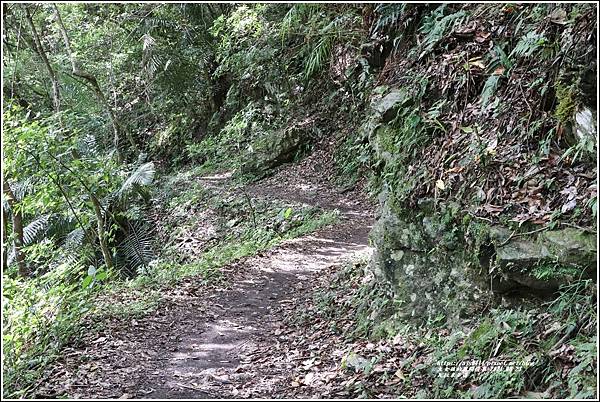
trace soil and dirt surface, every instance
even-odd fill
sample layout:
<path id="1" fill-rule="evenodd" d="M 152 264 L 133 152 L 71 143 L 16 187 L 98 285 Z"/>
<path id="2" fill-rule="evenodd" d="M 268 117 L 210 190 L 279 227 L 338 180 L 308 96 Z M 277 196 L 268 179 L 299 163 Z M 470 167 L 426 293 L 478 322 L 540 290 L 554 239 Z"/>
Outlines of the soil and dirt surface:
<path id="1" fill-rule="evenodd" d="M 312 297 L 319 283 L 348 261 L 369 256 L 368 234 L 374 218 L 372 205 L 360 191 L 341 191 L 328 183 L 326 169 L 306 169 L 315 165 L 309 156 L 303 162 L 280 169 L 272 176 L 247 187 L 246 191 L 252 197 L 304 203 L 326 209 L 339 209 L 340 221 L 303 237 L 287 241 L 273 249 L 222 268 L 226 280 L 220 285 L 205 285 L 200 279 L 190 278 L 162 294 L 160 307 L 142 318 L 113 320 L 103 325 L 100 332 L 91 333 L 75 346 L 68 348 L 42 379 L 36 392 L 36 397 L 115 398 L 177 398 L 286 397 L 305 392 L 307 397 L 328 394 L 332 389 L 304 388 L 291 368 L 310 361 L 309 366 L 319 366 L 321 360 L 339 363 L 341 356 L 329 355 L 317 360 L 309 347 L 298 348 L 298 342 L 321 334 L 314 326 L 301 327 L 297 337 L 288 325 L 289 320 L 300 313 L 304 302 Z M 202 185 L 213 188 L 230 179 L 226 175 L 201 178 Z M 332 377 L 319 383 L 326 384 Z"/>

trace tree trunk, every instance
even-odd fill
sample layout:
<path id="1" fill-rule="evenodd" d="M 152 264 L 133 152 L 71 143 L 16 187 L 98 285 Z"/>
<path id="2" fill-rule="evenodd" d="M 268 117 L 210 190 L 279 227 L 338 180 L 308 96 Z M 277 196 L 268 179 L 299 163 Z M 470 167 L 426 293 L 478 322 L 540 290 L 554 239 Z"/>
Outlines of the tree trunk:
<path id="1" fill-rule="evenodd" d="M 77 77 L 82 78 L 90 84 L 97 98 L 109 116 L 113 132 L 113 144 L 118 154 L 119 154 L 119 148 L 118 148 L 120 136 L 119 122 L 115 113 L 103 92 L 95 76 L 87 72 L 80 69 L 75 55 L 72 50 L 68 34 L 62 20 L 57 6 L 53 5 L 55 12 L 56 20 L 64 42 L 72 67 L 72 74 Z M 126 136 L 136 154 L 138 151 L 137 145 L 130 133 L 126 132 Z"/>
<path id="2" fill-rule="evenodd" d="M 92 197 L 92 202 L 93 204 L 97 222 L 97 232 L 101 249 L 105 263 L 107 269 L 111 270 L 113 267 L 112 257 L 111 257 L 107 243 L 106 234 L 104 226 L 104 219 L 102 215 L 101 207 L 98 201 L 95 197 Z"/>
<path id="3" fill-rule="evenodd" d="M 3 180 L 3 191 L 12 212 L 12 228 L 14 236 L 14 244 L 15 258 L 20 276 L 24 277 L 28 275 L 28 271 L 26 266 L 25 256 L 22 250 L 24 242 L 22 213 L 18 209 L 16 198 L 5 177 Z"/>
<path id="4" fill-rule="evenodd" d="M 7 268 L 7 249 L 5 246 L 7 243 L 8 220 L 8 215 L 6 210 L 3 206 L 2 209 L 2 265 L 3 273 Z"/>
<path id="5" fill-rule="evenodd" d="M 24 9 L 27 21 L 32 33 L 34 49 L 38 54 L 42 60 L 49 74 L 52 84 L 53 104 L 55 112 L 58 113 L 60 112 L 60 89 L 58 80 L 57 76 L 48 59 L 45 51 L 42 45 L 41 41 L 29 10 L 27 6 L 23 5 L 23 9 Z"/>

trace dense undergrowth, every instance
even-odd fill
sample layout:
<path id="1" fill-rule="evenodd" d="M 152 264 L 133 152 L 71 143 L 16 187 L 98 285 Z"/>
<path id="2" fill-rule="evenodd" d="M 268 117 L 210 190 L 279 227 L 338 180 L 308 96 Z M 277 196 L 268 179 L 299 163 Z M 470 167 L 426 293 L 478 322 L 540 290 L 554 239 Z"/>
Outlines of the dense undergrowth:
<path id="1" fill-rule="evenodd" d="M 545 302 L 526 302 L 522 304 L 500 304 L 482 315 L 465 319 L 461 327 L 450 332 L 440 321 L 433 320 L 421 326 L 411 325 L 398 317 L 391 288 L 374 279 L 366 268 L 367 262 L 361 261 L 349 265 L 325 281 L 305 312 L 293 319 L 305 327 L 326 320 L 331 333 L 340 336 L 351 350 L 345 356 L 352 356 L 362 364 L 342 372 L 343 377 L 357 376 L 349 390 L 354 396 L 371 397 L 392 392 L 395 396 L 433 398 L 505 398 L 516 397 L 539 398 L 592 398 L 596 393 L 597 363 L 597 324 L 595 284 L 590 280 L 576 282 L 562 288 L 553 299 Z M 386 367 L 387 376 L 377 367 Z"/>
<path id="2" fill-rule="evenodd" d="M 61 348 L 66 344 L 76 342 L 82 331 L 95 331 L 101 328 L 103 320 L 114 318 L 131 318 L 149 313 L 161 303 L 161 292 L 189 277 L 206 285 L 225 280 L 220 268 L 232 262 L 268 249 L 285 240 L 303 235 L 336 221 L 336 211 L 325 211 L 304 206 L 249 198 L 238 188 L 227 182 L 214 190 L 198 181 L 205 169 L 201 168 L 194 170 L 184 171 L 172 176 L 161 176 L 164 186 L 152 192 L 153 210 L 156 214 L 157 234 L 147 240 L 157 243 L 151 248 L 157 251 L 154 259 L 136 275 L 128 278 L 113 271 L 86 269 L 71 261 L 67 261 L 36 279 L 7 278 L 3 281 L 4 337 L 5 396 L 16 397 L 27 396 L 34 388 L 45 367 L 60 356 Z M 202 231 L 208 227 L 215 228 L 208 237 Z"/>

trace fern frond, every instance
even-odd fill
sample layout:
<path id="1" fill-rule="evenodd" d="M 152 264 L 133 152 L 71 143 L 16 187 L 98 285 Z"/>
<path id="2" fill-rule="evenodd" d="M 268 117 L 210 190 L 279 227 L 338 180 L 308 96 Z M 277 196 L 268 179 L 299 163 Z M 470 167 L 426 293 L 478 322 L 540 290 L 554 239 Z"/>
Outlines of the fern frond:
<path id="1" fill-rule="evenodd" d="M 122 197 L 128 193 L 137 186 L 146 186 L 151 184 L 154 178 L 155 172 L 154 162 L 149 162 L 139 166 L 127 179 L 123 184 L 119 190 L 118 195 Z"/>
<path id="2" fill-rule="evenodd" d="M 148 264 L 155 258 L 152 243 L 153 238 L 149 223 L 137 221 L 129 224 L 129 231 L 119 246 L 117 252 L 121 257 L 116 260 L 125 261 L 125 266 L 120 266 L 130 273 L 136 272 L 139 268 L 147 268 Z"/>
<path id="3" fill-rule="evenodd" d="M 424 23 L 420 30 L 425 35 L 424 40 L 422 45 L 424 50 L 422 54 L 423 55 L 432 51 L 435 46 L 447 33 L 451 29 L 461 24 L 467 15 L 465 11 L 460 11 L 444 16 L 445 4 L 433 11 L 432 15 L 426 18 Z"/>
<path id="4" fill-rule="evenodd" d="M 44 237 L 48 229 L 51 216 L 50 214 L 46 214 L 48 215 L 43 215 L 37 218 L 23 228 L 23 242 L 25 246 L 30 245 Z"/>
<path id="5" fill-rule="evenodd" d="M 143 28 L 142 28 L 145 33 L 154 31 L 165 32 L 169 29 L 173 29 L 177 27 L 177 24 L 173 21 L 169 19 L 152 16 L 144 18 L 143 24 Z"/>
<path id="6" fill-rule="evenodd" d="M 76 146 L 79 153 L 81 155 L 89 157 L 97 157 L 100 153 L 99 147 L 95 136 L 91 134 L 87 134 L 80 137 L 77 142 Z"/>
<path id="7" fill-rule="evenodd" d="M 380 4 L 375 8 L 375 12 L 378 16 L 377 20 L 373 24 L 371 28 L 371 33 L 378 32 L 388 32 L 392 29 L 396 28 L 398 26 L 406 7 L 406 3 L 400 4 Z"/>
<path id="8" fill-rule="evenodd" d="M 510 53 L 509 57 L 528 57 L 532 56 L 535 52 L 544 46 L 547 40 L 543 34 L 532 31 L 521 38 L 511 53 Z"/>

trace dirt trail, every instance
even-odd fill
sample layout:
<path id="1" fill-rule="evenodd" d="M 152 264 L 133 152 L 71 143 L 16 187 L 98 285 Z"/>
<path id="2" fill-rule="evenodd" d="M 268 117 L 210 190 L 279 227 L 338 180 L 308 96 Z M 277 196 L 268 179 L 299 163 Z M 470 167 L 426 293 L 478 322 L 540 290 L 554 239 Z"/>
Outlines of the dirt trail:
<path id="1" fill-rule="evenodd" d="M 199 291 L 194 279 L 187 280 L 166 297 L 167 303 L 149 316 L 129 322 L 121 322 L 107 328 L 84 348 L 67 350 L 65 359 L 46 378 L 47 384 L 40 389 L 38 396 L 51 396 L 66 392 L 73 397 L 96 398 L 219 398 L 254 395 L 252 390 L 241 396 L 238 391 L 260 381 L 260 394 L 275 397 L 285 397 L 281 389 L 269 389 L 269 376 L 280 377 L 287 373 L 273 372 L 267 373 L 254 370 L 253 354 L 278 343 L 278 331 L 285 317 L 281 306 L 294 301 L 299 292 L 310 293 L 317 276 L 355 256 L 369 254 L 368 236 L 373 218 L 372 208 L 358 192 L 341 193 L 333 189 L 318 175 L 299 174 L 300 165 L 292 165 L 273 176 L 247 188 L 251 197 L 267 198 L 298 202 L 340 211 L 340 222 L 303 237 L 288 241 L 269 251 L 238 262 L 224 269 L 232 275 L 231 286 Z M 219 186 L 228 176 L 205 177 L 201 183 L 208 187 Z"/>

